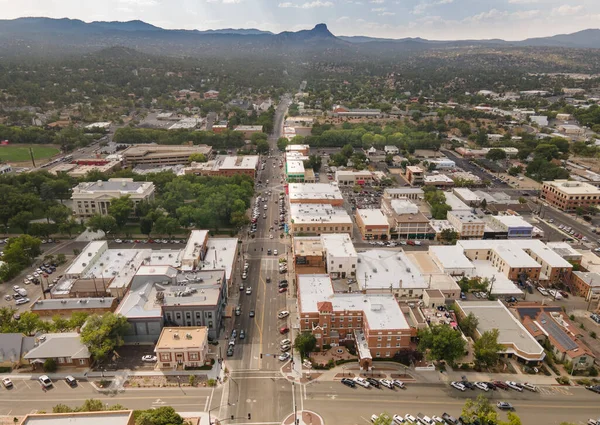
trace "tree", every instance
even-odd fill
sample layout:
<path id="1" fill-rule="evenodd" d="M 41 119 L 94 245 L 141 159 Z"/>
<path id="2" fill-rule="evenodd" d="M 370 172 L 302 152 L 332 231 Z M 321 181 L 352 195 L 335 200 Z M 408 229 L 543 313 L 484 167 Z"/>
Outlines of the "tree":
<path id="1" fill-rule="evenodd" d="M 501 149 L 493 148 L 491 149 L 490 149 L 486 155 L 486 158 L 491 161 L 497 161 L 506 159 L 507 156 L 505 151 Z"/>
<path id="2" fill-rule="evenodd" d="M 498 343 L 499 330 L 494 328 L 493 330 L 484 332 L 474 345 L 474 350 L 475 362 L 481 367 L 486 367 L 493 366 L 499 361 L 499 353 L 503 351 L 503 346 Z"/>
<path id="3" fill-rule="evenodd" d="M 56 225 L 48 223 L 38 222 L 34 222 L 30 224 L 30 225 L 27 233 L 33 236 L 38 237 L 49 238 L 51 234 L 55 231 Z"/>
<path id="4" fill-rule="evenodd" d="M 459 234 L 453 229 L 447 228 L 442 230 L 440 234 L 440 240 L 447 243 L 448 244 L 455 244 L 459 237 Z"/>
<path id="5" fill-rule="evenodd" d="M 56 361 L 52 358 L 48 358 L 44 361 L 43 366 L 43 370 L 48 373 L 51 373 L 56 372 L 57 368 L 57 366 Z"/>
<path id="6" fill-rule="evenodd" d="M 522 425 L 522 422 L 517 414 L 511 411 L 512 412 L 508 412 L 507 416 L 508 420 L 507 422 L 503 421 L 498 422 L 501 425 Z"/>
<path id="7" fill-rule="evenodd" d="M 256 145 L 256 151 L 260 154 L 265 154 L 269 152 L 270 147 L 268 142 L 266 141 L 268 140 L 259 140 Z"/>
<path id="8" fill-rule="evenodd" d="M 294 342 L 294 347 L 300 352 L 302 357 L 305 357 L 308 353 L 313 351 L 316 347 L 317 342 L 315 336 L 309 332 L 303 332 L 297 336 Z"/>
<path id="9" fill-rule="evenodd" d="M 372 423 L 375 425 L 393 425 L 393 417 L 389 414 L 384 412 L 379 415 L 377 419 Z"/>
<path id="10" fill-rule="evenodd" d="M 5 247 L 2 260 L 6 263 L 13 265 L 17 265 L 22 268 L 31 264 L 34 258 L 41 254 L 41 248 L 40 250 L 41 243 L 40 239 L 27 235 L 22 235 L 14 238 L 10 238 L 6 246 Z"/>
<path id="11" fill-rule="evenodd" d="M 174 218 L 165 216 L 160 216 L 154 224 L 154 232 L 160 234 L 165 234 L 169 236 L 169 239 L 179 229 L 179 225 L 178 221 Z"/>
<path id="12" fill-rule="evenodd" d="M 283 137 L 280 137 L 277 141 L 277 147 L 280 151 L 284 152 L 289 143 L 287 138 Z"/>
<path id="13" fill-rule="evenodd" d="M 314 172 L 317 173 L 319 172 L 322 165 L 322 160 L 321 156 L 312 154 L 314 155 L 310 155 L 308 160 L 304 161 L 304 167 L 313 169 Z"/>
<path id="14" fill-rule="evenodd" d="M 189 156 L 188 160 L 191 164 L 191 162 L 203 163 L 208 161 L 207 156 L 201 153 L 196 153 Z"/>
<path id="15" fill-rule="evenodd" d="M 524 204 L 528 202 L 527 201 L 525 197 L 519 197 L 518 201 L 520 204 Z"/>
<path id="16" fill-rule="evenodd" d="M 33 335 L 35 331 L 39 330 L 43 327 L 42 322 L 38 314 L 36 314 L 30 311 L 25 311 L 20 314 L 19 320 L 17 322 L 17 326 L 19 331 L 26 335 Z"/>
<path id="17" fill-rule="evenodd" d="M 479 323 L 477 317 L 471 312 L 460 321 L 460 327 L 464 334 L 474 339 L 475 331 Z"/>
<path id="18" fill-rule="evenodd" d="M 354 151 L 354 148 L 349 144 L 348 144 L 344 146 L 343 147 L 340 152 L 341 154 L 347 158 L 349 158 L 353 155 Z"/>
<path id="19" fill-rule="evenodd" d="M 27 233 L 32 219 L 33 221 L 33 214 L 28 211 L 22 211 L 13 216 L 9 221 L 9 226 L 15 228 L 19 228 L 22 233 Z"/>
<path id="20" fill-rule="evenodd" d="M 147 217 L 142 217 L 140 220 L 140 229 L 141 233 L 146 235 L 149 237 L 151 233 L 153 228 L 154 223 L 153 218 L 145 216 Z"/>
<path id="21" fill-rule="evenodd" d="M 184 421 L 182 417 L 178 414 L 175 411 L 172 407 L 168 406 L 163 406 L 158 408 L 154 409 L 145 410 L 139 415 L 135 421 L 136 425 L 182 425 Z"/>
<path id="22" fill-rule="evenodd" d="M 134 209 L 134 204 L 128 195 L 126 196 L 122 196 L 116 199 L 113 199 L 110 204 L 108 209 L 108 213 L 115 219 L 117 227 L 121 229 L 126 225 L 129 218 L 132 214 Z"/>
<path id="23" fill-rule="evenodd" d="M 251 140 L 252 144 L 258 145 L 259 142 L 263 141 L 267 141 L 268 137 L 267 134 L 260 132 L 262 133 L 253 133 L 251 136 Z"/>
<path id="24" fill-rule="evenodd" d="M 465 353 L 465 342 L 460 333 L 447 325 L 434 325 L 429 328 L 423 329 L 418 333 L 420 340 L 418 346 L 419 350 L 426 353 L 426 357 L 432 360 L 444 360 L 452 364 L 458 359 L 463 357 Z"/>
<path id="25" fill-rule="evenodd" d="M 117 228 L 117 224 L 116 220 L 113 216 L 109 215 L 104 215 L 96 214 L 88 219 L 86 225 L 90 230 L 95 232 L 99 231 L 103 231 L 106 235 L 113 231 Z"/>
<path id="26" fill-rule="evenodd" d="M 514 166 L 509 168 L 508 170 L 508 174 L 514 177 L 515 177 L 523 171 L 523 167 L 519 165 L 520 166 Z"/>
<path id="27" fill-rule="evenodd" d="M 124 344 L 123 337 L 129 330 L 130 326 L 125 316 L 115 314 L 108 312 L 101 316 L 95 315 L 90 316 L 87 321 L 81 332 L 81 340 L 88 348 L 93 357 L 98 360 L 103 360 L 116 348 Z"/>
<path id="28" fill-rule="evenodd" d="M 498 423 L 498 414 L 494 407 L 491 403 L 489 399 L 482 394 L 478 395 L 476 400 L 467 399 L 463 408 L 461 417 L 467 420 L 467 423 L 472 423 L 478 420 L 481 425 L 494 425 Z"/>

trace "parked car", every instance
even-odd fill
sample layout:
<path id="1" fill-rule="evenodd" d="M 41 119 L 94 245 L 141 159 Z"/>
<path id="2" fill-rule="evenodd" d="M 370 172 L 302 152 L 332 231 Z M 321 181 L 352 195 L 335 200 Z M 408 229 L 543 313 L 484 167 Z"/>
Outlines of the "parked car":
<path id="1" fill-rule="evenodd" d="M 347 378 L 343 378 L 341 381 L 341 383 L 352 388 L 355 388 L 356 384 L 352 379 Z"/>
<path id="2" fill-rule="evenodd" d="M 596 393 L 600 394 L 600 387 L 599 385 L 595 385 L 593 386 L 586 386 L 585 388 Z"/>
<path id="3" fill-rule="evenodd" d="M 142 357 L 142 361 L 145 362 L 155 362 L 157 361 L 157 357 L 153 355 L 145 355 Z"/>
<path id="4" fill-rule="evenodd" d="M 280 334 L 287 334 L 289 331 L 289 327 L 285 326 L 279 329 Z"/>
<path id="5" fill-rule="evenodd" d="M 510 388 L 518 391 L 522 393 L 523 389 L 521 385 L 513 381 L 505 381 L 506 385 Z"/>
<path id="6" fill-rule="evenodd" d="M 70 386 L 73 387 L 77 386 L 77 382 L 75 378 L 73 376 L 69 375 L 65 377 L 65 379 L 66 383 Z"/>
<path id="7" fill-rule="evenodd" d="M 280 293 L 284 293 L 287 292 L 287 288 L 286 287 L 282 287 L 278 289 L 279 294 Z"/>
<path id="8" fill-rule="evenodd" d="M 406 422 L 405 418 L 401 415 L 395 414 L 392 419 L 393 419 L 393 424 L 396 425 L 402 425 L 406 423 Z"/>
<path id="9" fill-rule="evenodd" d="M 291 348 L 291 344 L 286 344 L 288 345 L 284 345 L 280 347 L 280 350 L 283 352 L 289 351 Z"/>
<path id="10" fill-rule="evenodd" d="M 380 379 L 379 381 L 381 385 L 382 385 L 390 389 L 394 389 L 394 385 L 393 381 L 386 379 Z"/>
<path id="11" fill-rule="evenodd" d="M 279 312 L 278 314 L 278 318 L 281 319 L 285 318 L 289 316 L 289 311 L 284 311 L 286 310 Z"/>
<path id="12" fill-rule="evenodd" d="M 358 377 L 353 378 L 353 379 L 356 384 L 361 386 L 365 388 L 369 388 L 370 384 L 369 383 L 366 379 Z"/>
<path id="13" fill-rule="evenodd" d="M 380 382 L 373 378 L 366 378 L 366 381 L 372 386 L 376 388 L 380 388 Z"/>
<path id="14" fill-rule="evenodd" d="M 480 389 L 487 392 L 489 389 L 485 382 L 475 382 L 475 386 Z"/>
<path id="15" fill-rule="evenodd" d="M 508 390 L 509 388 L 509 387 L 505 382 L 501 381 L 493 381 L 493 383 L 496 387 L 504 390 Z"/>
<path id="16" fill-rule="evenodd" d="M 445 412 L 442 415 L 442 417 L 447 423 L 451 425 L 455 425 L 458 423 L 457 419 Z"/>
<path id="17" fill-rule="evenodd" d="M 538 391 L 538 387 L 534 385 L 527 382 L 521 384 L 522 387 L 528 390 L 533 392 L 537 392 Z"/>
<path id="18" fill-rule="evenodd" d="M 284 352 L 278 357 L 279 361 L 284 361 L 288 360 L 291 356 L 289 352 Z"/>
<path id="19" fill-rule="evenodd" d="M 38 380 L 43 387 L 48 388 L 52 386 L 53 384 L 49 377 L 47 375 L 43 375 L 39 377 Z"/>
<path id="20" fill-rule="evenodd" d="M 405 416 L 405 420 L 411 423 L 417 423 L 417 419 L 413 416 L 410 414 L 406 414 Z"/>
<path id="21" fill-rule="evenodd" d="M 513 407 L 510 403 L 502 401 L 500 401 L 497 403 L 497 407 L 502 410 L 511 410 L 515 409 Z"/>
<path id="22" fill-rule="evenodd" d="M 10 378 L 3 378 L 2 381 L 2 383 L 5 388 L 9 388 L 13 387 L 13 384 Z"/>
<path id="23" fill-rule="evenodd" d="M 372 423 L 376 423 L 379 419 L 379 416 L 374 414 L 372 414 L 370 419 Z"/>
<path id="24" fill-rule="evenodd" d="M 229 345 L 228 349 L 227 350 L 226 355 L 229 357 L 233 356 L 234 352 L 234 347 L 233 345 Z"/>
<path id="25" fill-rule="evenodd" d="M 19 298 L 21 299 L 17 299 L 15 304 L 18 305 L 20 305 L 28 303 L 30 301 L 29 298 Z"/>
<path id="26" fill-rule="evenodd" d="M 452 381 L 450 385 L 456 389 L 457 389 L 464 392 L 465 390 L 466 392 L 466 387 L 461 383 L 456 381 Z"/>

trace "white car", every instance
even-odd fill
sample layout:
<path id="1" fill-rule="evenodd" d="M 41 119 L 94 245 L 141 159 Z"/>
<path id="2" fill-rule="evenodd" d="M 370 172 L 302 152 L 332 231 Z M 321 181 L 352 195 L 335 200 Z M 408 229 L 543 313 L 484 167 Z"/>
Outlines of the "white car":
<path id="1" fill-rule="evenodd" d="M 285 318 L 289 316 L 289 311 L 282 311 L 278 313 L 278 318 L 281 319 Z"/>
<path id="2" fill-rule="evenodd" d="M 152 355 L 145 355 L 142 357 L 142 361 L 145 362 L 155 362 L 157 361 L 157 357 Z"/>
<path id="3" fill-rule="evenodd" d="M 509 388 L 522 392 L 523 390 L 523 388 L 517 383 L 513 381 L 506 381 L 506 386 L 507 384 Z"/>
<path id="4" fill-rule="evenodd" d="M 278 255 L 278 250 L 276 249 L 273 250 L 273 255 Z"/>
<path id="5" fill-rule="evenodd" d="M 2 378 L 2 383 L 5 388 L 11 388 L 13 385 L 12 381 L 8 378 L 4 378 L 3 380 Z"/>
<path id="6" fill-rule="evenodd" d="M 291 340 L 289 339 L 285 339 L 280 342 L 280 346 L 288 345 L 291 344 Z"/>
<path id="7" fill-rule="evenodd" d="M 382 385 L 390 389 L 393 389 L 394 387 L 394 386 L 393 382 L 387 379 L 380 379 L 379 381 L 381 385 Z"/>
<path id="8" fill-rule="evenodd" d="M 413 423 L 417 423 L 417 419 L 413 416 L 409 414 L 406 414 L 405 416 L 405 420 L 408 422 Z"/>
<path id="9" fill-rule="evenodd" d="M 246 292 L 245 292 L 247 295 L 251 295 L 252 292 L 252 288 L 251 287 L 247 287 L 246 290 Z"/>
<path id="10" fill-rule="evenodd" d="M 538 391 L 538 387 L 532 384 L 526 382 L 520 385 L 522 386 L 522 387 L 528 390 L 533 392 L 537 392 Z"/>
<path id="11" fill-rule="evenodd" d="M 361 386 L 365 388 L 369 388 L 370 385 L 368 381 L 367 381 L 363 378 L 358 377 L 354 377 L 353 380 L 356 384 Z"/>
<path id="12" fill-rule="evenodd" d="M 287 360 L 292 356 L 288 353 L 290 352 L 284 352 L 278 357 L 279 361 L 285 361 Z"/>
<path id="13" fill-rule="evenodd" d="M 393 423 L 396 425 L 400 425 L 406 423 L 405 418 L 401 415 L 395 414 L 393 417 Z"/>
<path id="14" fill-rule="evenodd" d="M 38 378 L 38 379 L 42 386 L 46 388 L 48 388 L 52 386 L 53 385 L 51 380 L 50 379 L 47 375 L 43 375 Z"/>
<path id="15" fill-rule="evenodd" d="M 541 287 L 537 287 L 537 289 L 542 295 L 547 296 L 548 296 L 548 293 L 545 288 Z"/>
<path id="16" fill-rule="evenodd" d="M 28 303 L 31 300 L 28 298 L 19 298 L 21 299 L 17 299 L 15 304 L 18 305 L 20 305 Z"/>
<path id="17" fill-rule="evenodd" d="M 475 382 L 474 385 L 478 388 L 482 390 L 487 392 L 489 389 L 487 385 L 483 382 Z"/>
<path id="18" fill-rule="evenodd" d="M 436 423 L 443 424 L 445 425 L 447 423 L 441 417 L 434 415 L 430 418 Z"/>
<path id="19" fill-rule="evenodd" d="M 452 381 L 450 385 L 456 389 L 457 389 L 464 392 L 466 389 L 466 388 L 462 383 L 454 381 L 453 383 Z"/>
<path id="20" fill-rule="evenodd" d="M 372 414 L 370 419 L 372 423 L 374 423 L 378 421 L 379 420 L 379 416 L 374 414 Z"/>

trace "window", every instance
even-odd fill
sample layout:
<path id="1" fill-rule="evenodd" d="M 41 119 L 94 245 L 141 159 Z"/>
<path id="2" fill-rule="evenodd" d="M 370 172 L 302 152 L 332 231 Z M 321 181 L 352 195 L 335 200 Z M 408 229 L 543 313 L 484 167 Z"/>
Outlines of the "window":
<path id="1" fill-rule="evenodd" d="M 79 364 L 81 365 L 85 365 L 86 363 L 86 359 L 79 359 Z"/>
<path id="2" fill-rule="evenodd" d="M 201 314 L 200 312 L 196 312 L 195 315 L 196 319 L 201 319 Z"/>
<path id="3" fill-rule="evenodd" d="M 377 348 L 381 348 L 381 344 L 377 344 Z"/>
<path id="4" fill-rule="evenodd" d="M 208 326 L 209 328 L 213 328 L 213 321 L 209 321 L 208 324 Z"/>
<path id="5" fill-rule="evenodd" d="M 208 319 L 212 319 L 212 312 L 208 312 L 207 311 L 206 316 Z"/>
<path id="6" fill-rule="evenodd" d="M 177 319 L 181 319 L 181 313 L 176 313 L 176 317 Z"/>
<path id="7" fill-rule="evenodd" d="M 376 352 L 376 357 L 380 358 L 378 357 L 380 357 L 380 352 Z"/>
<path id="8" fill-rule="evenodd" d="M 192 360 L 199 360 L 198 355 L 198 353 L 189 353 L 189 359 Z"/>
<path id="9" fill-rule="evenodd" d="M 341 263 L 339 266 L 340 270 L 342 267 Z"/>
<path id="10" fill-rule="evenodd" d="M 60 364 L 65 363 L 65 359 L 63 357 L 59 357 L 58 359 L 58 363 Z"/>
<path id="11" fill-rule="evenodd" d="M 191 314 L 190 312 L 186 312 L 186 319 L 191 319 Z"/>
<path id="12" fill-rule="evenodd" d="M 379 341 L 382 341 L 382 337 L 380 336 L 379 335 L 377 340 Z"/>

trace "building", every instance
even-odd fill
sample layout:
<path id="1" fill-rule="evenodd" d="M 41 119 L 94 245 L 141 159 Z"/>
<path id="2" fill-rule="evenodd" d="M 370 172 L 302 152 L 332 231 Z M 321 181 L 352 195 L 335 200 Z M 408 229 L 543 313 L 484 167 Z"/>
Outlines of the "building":
<path id="1" fill-rule="evenodd" d="M 72 191 L 72 207 L 75 215 L 82 218 L 90 217 L 96 214 L 107 215 L 110 204 L 112 200 L 120 197 L 127 196 L 133 201 L 134 205 L 140 202 L 153 200 L 155 188 L 153 182 L 135 182 L 129 178 L 114 178 L 107 181 L 87 182 L 78 184 Z"/>
<path id="2" fill-rule="evenodd" d="M 51 359 L 55 360 L 58 366 L 81 367 L 91 367 L 91 355 L 87 347 L 82 343 L 80 334 L 76 332 L 66 332 L 64 333 L 50 333 L 39 336 L 36 340 L 36 344 L 24 357 L 34 368 L 41 367 L 47 359 Z"/>
<path id="3" fill-rule="evenodd" d="M 303 161 L 297 160 L 286 160 L 285 164 L 285 168 L 286 178 L 287 182 L 304 183 L 305 179 L 305 170 Z"/>
<path id="4" fill-rule="evenodd" d="M 456 229 L 452 226 L 448 220 L 430 220 L 429 223 L 435 234 L 435 239 L 439 240 L 441 238 L 443 230 L 449 230 L 456 233 Z"/>
<path id="5" fill-rule="evenodd" d="M 478 319 L 478 325 L 476 329 L 475 339 L 478 339 L 484 332 L 498 329 L 499 332 L 498 341 L 505 349 L 500 353 L 502 357 L 514 358 L 523 363 L 533 366 L 540 364 L 545 359 L 545 353 L 543 348 L 516 317 L 512 315 L 499 299 L 498 301 L 471 301 L 467 302 L 457 301 L 458 311 L 459 317 L 465 317 L 471 313 Z"/>
<path id="6" fill-rule="evenodd" d="M 434 164 L 436 170 L 446 170 L 456 168 L 456 163 L 453 161 L 446 158 L 447 159 L 432 159 L 428 160 L 429 164 Z"/>
<path id="7" fill-rule="evenodd" d="M 35 337 L 28 337 L 21 333 L 0 333 L 0 368 L 9 368 L 11 369 L 17 367 L 23 363 L 23 356 L 36 345 Z"/>
<path id="8" fill-rule="evenodd" d="M 39 299 L 31 306 L 30 310 L 40 316 L 53 317 L 57 315 L 69 319 L 74 312 L 81 312 L 89 314 L 94 314 L 101 315 L 107 312 L 114 312 L 118 304 L 118 299 L 113 297 L 101 297 L 99 298 L 76 298 L 54 299 Z"/>
<path id="9" fill-rule="evenodd" d="M 295 235 L 320 235 L 326 233 L 347 233 L 352 237 L 353 231 L 353 221 L 344 208 L 328 204 L 300 203 L 292 203 L 290 206 L 290 226 L 289 233 Z"/>
<path id="10" fill-rule="evenodd" d="M 300 183 L 290 183 L 287 190 L 290 204 L 298 203 L 307 204 L 328 204 L 332 206 L 342 206 L 344 201 L 342 194 L 337 184 L 327 183 L 302 184 Z"/>
<path id="11" fill-rule="evenodd" d="M 316 337 L 318 349 L 327 346 L 335 346 L 355 342 L 361 370 L 369 370 L 372 366 L 373 358 L 391 358 L 400 350 L 409 346 L 412 332 L 402 311 L 393 296 L 389 294 L 373 295 L 357 293 L 335 293 L 329 275 L 324 274 L 298 275 L 298 313 L 301 332 L 310 332 Z"/>
<path id="12" fill-rule="evenodd" d="M 142 165 L 149 166 L 176 165 L 186 165 L 190 163 L 189 159 L 191 155 L 202 154 L 209 158 L 212 152 L 212 147 L 205 145 L 178 146 L 166 145 L 140 144 L 133 145 L 120 152 L 123 159 L 123 166 L 131 168 Z"/>
<path id="13" fill-rule="evenodd" d="M 110 423 L 112 425 L 135 425 L 135 418 L 133 414 L 133 410 L 108 410 L 106 411 L 80 412 L 58 413 L 45 413 L 27 414 L 19 425 L 105 425 Z"/>
<path id="14" fill-rule="evenodd" d="M 418 166 L 407 166 L 405 175 L 408 182 L 412 185 L 422 185 L 424 182 L 424 172 L 422 168 Z"/>
<path id="15" fill-rule="evenodd" d="M 571 277 L 570 288 L 575 295 L 584 297 L 587 301 L 598 298 L 600 295 L 600 274 L 595 272 L 572 271 Z"/>
<path id="16" fill-rule="evenodd" d="M 523 325 L 536 340 L 541 344 L 548 343 L 557 361 L 562 362 L 570 362 L 573 366 L 573 370 L 578 370 L 587 369 L 594 364 L 595 357 L 592 352 L 580 339 L 583 335 L 579 327 L 572 323 L 560 307 L 542 306 L 538 304 L 528 305 L 523 305 L 519 304 L 515 309 Z"/>
<path id="17" fill-rule="evenodd" d="M 460 210 L 452 210 L 447 212 L 447 219 L 450 223 L 457 231 L 461 239 L 480 239 L 483 237 L 485 230 L 485 222 L 470 211 Z"/>
<path id="18" fill-rule="evenodd" d="M 292 152 L 295 152 L 300 154 L 304 156 L 308 156 L 310 151 L 310 147 L 309 145 L 289 144 L 291 145 L 287 145 L 285 150 L 286 154 L 286 155 Z"/>
<path id="19" fill-rule="evenodd" d="M 396 155 L 400 152 L 398 147 L 391 145 L 386 145 L 384 148 L 385 153 L 387 154 Z"/>
<path id="20" fill-rule="evenodd" d="M 13 170 L 11 165 L 9 164 L 0 164 L 0 175 L 11 173 Z"/>
<path id="21" fill-rule="evenodd" d="M 259 133 L 263 133 L 263 127 L 260 125 L 239 125 L 233 128 L 234 131 L 241 132 L 243 133 L 246 140 L 250 140 L 252 135 L 255 134 Z"/>
<path id="22" fill-rule="evenodd" d="M 558 113 L 556 116 L 556 120 L 561 121 L 567 121 L 573 119 L 572 115 L 567 113 Z"/>
<path id="23" fill-rule="evenodd" d="M 345 170 L 337 170 L 335 173 L 335 179 L 339 186 L 346 186 L 363 185 L 368 184 L 370 185 L 376 183 L 378 179 L 376 174 L 370 171 L 366 170 L 359 171 Z"/>
<path id="24" fill-rule="evenodd" d="M 388 188 L 384 189 L 383 199 L 402 199 L 415 200 L 424 198 L 424 191 L 419 188 L 401 187 L 403 188 Z"/>
<path id="25" fill-rule="evenodd" d="M 316 183 L 316 176 L 314 170 L 309 168 L 310 169 L 305 169 L 304 174 L 304 183 Z"/>
<path id="26" fill-rule="evenodd" d="M 532 238 L 534 226 L 526 221 L 521 216 L 509 215 L 499 215 L 497 216 L 489 216 L 492 223 L 499 228 L 502 232 L 506 232 L 509 239 L 516 238 Z"/>
<path id="27" fill-rule="evenodd" d="M 424 186 L 433 186 L 441 188 L 446 187 L 452 187 L 454 184 L 454 180 L 453 180 L 445 174 L 436 174 L 432 174 L 424 176 L 423 181 Z"/>
<path id="28" fill-rule="evenodd" d="M 468 206 L 476 206 L 480 204 L 482 200 L 479 196 L 469 189 L 467 188 L 454 188 L 452 193 Z"/>
<path id="29" fill-rule="evenodd" d="M 540 127 L 547 127 L 549 123 L 548 121 L 548 117 L 546 116 L 539 116 L 533 115 L 529 117 L 531 121 L 531 122 L 536 124 Z M 557 116 L 559 115 L 558 113 Z"/>
<path id="30" fill-rule="evenodd" d="M 332 117 L 340 117 L 363 118 L 382 118 L 382 111 L 379 109 L 352 109 L 344 107 L 340 105 L 334 105 L 332 113 Z"/>
<path id="31" fill-rule="evenodd" d="M 197 367 L 203 366 L 209 361 L 208 356 L 209 347 L 207 327 L 164 327 L 161 332 L 160 336 L 154 350 L 156 354 L 158 367 L 161 369 L 169 369 L 176 370 L 180 368 Z"/>
<path id="32" fill-rule="evenodd" d="M 412 299 L 420 297 L 428 285 L 419 269 L 413 261 L 403 250 L 397 251 L 391 251 L 380 249 L 373 249 L 367 251 L 358 253 L 357 272 L 357 278 L 359 289 L 367 293 L 384 294 L 392 294 L 397 298 L 407 298 Z"/>
<path id="33" fill-rule="evenodd" d="M 219 95 L 219 91 L 213 90 L 209 90 L 203 94 L 205 100 L 206 99 L 217 99 Z"/>
<path id="34" fill-rule="evenodd" d="M 192 162 L 190 166 L 183 169 L 183 174 L 190 174 L 206 176 L 215 176 L 230 177 L 236 175 L 247 175 L 254 179 L 257 171 L 259 160 L 259 156 L 248 155 L 246 156 L 238 156 L 218 155 L 212 160 L 202 163 Z"/>
<path id="35" fill-rule="evenodd" d="M 563 124 L 558 126 L 558 131 L 567 135 L 577 136 L 581 136 L 585 135 L 585 129 L 582 128 L 577 125 L 569 124 Z"/>
<path id="36" fill-rule="evenodd" d="M 392 238 L 405 239 L 432 239 L 435 235 L 428 218 L 420 212 L 418 206 L 406 199 L 390 199 L 383 197 L 381 210 L 386 217 L 390 226 L 390 234 Z"/>
<path id="37" fill-rule="evenodd" d="M 325 264 L 326 260 L 324 254 L 324 249 L 321 238 L 326 235 L 320 236 L 297 236 L 293 238 L 293 254 L 296 274 L 306 274 L 323 273 L 325 270 Z"/>
<path id="38" fill-rule="evenodd" d="M 574 211 L 579 207 L 586 207 L 600 205 L 600 188 L 585 182 L 565 180 L 555 180 L 553 181 L 544 181 L 540 197 L 555 207 L 564 211 Z"/>
<path id="39" fill-rule="evenodd" d="M 169 130 L 192 129 L 199 128 L 204 124 L 206 118 L 190 117 L 184 117 L 177 122 L 168 127 L 168 131 Z"/>
<path id="40" fill-rule="evenodd" d="M 337 234 L 325 234 L 321 235 L 321 244 L 323 248 L 323 253 L 325 269 L 332 278 L 345 278 L 356 275 L 357 260 L 358 256 L 351 239 L 347 233 L 341 233 Z"/>
<path id="41" fill-rule="evenodd" d="M 372 239 L 377 240 L 384 240 L 389 238 L 390 232 L 390 226 L 388 220 L 381 210 L 377 209 L 356 209 L 355 214 L 356 223 L 362 235 L 363 239 L 370 240 Z"/>

